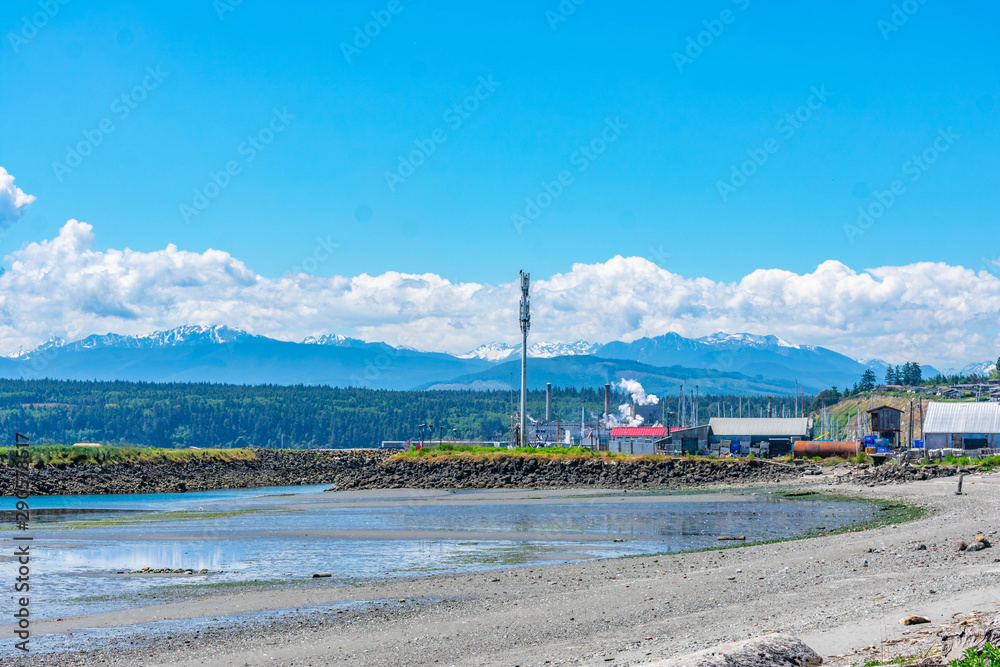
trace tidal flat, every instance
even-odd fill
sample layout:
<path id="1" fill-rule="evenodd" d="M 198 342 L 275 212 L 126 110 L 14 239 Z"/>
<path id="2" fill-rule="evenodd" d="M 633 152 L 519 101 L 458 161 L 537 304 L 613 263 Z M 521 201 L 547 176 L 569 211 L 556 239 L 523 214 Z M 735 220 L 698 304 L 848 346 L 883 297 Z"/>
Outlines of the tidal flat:
<path id="1" fill-rule="evenodd" d="M 832 556 L 821 550 L 865 536 L 896 533 L 886 505 L 927 505 L 886 493 L 912 486 L 857 490 L 813 484 L 806 490 L 859 495 L 872 503 L 819 494 L 787 498 L 771 489 L 742 489 L 701 494 L 612 492 L 605 490 L 487 491 L 405 490 L 316 493 L 318 489 L 268 490 L 254 497 L 218 498 L 231 509 L 273 510 L 190 521 L 52 530 L 52 545 L 68 554 L 86 552 L 73 577 L 61 572 L 63 581 L 88 581 L 91 590 L 44 602 L 55 612 L 35 624 L 39 664 L 173 664 L 200 661 L 191 647 L 200 647 L 217 664 L 242 664 L 267 647 L 283 645 L 286 634 L 313 647 L 307 651 L 313 664 L 426 664 L 411 650 L 425 620 L 433 619 L 441 639 L 469 631 L 501 652 L 486 655 L 470 643 L 464 652 L 453 646 L 455 664 L 517 664 L 510 652 L 533 645 L 545 654 L 564 655 L 572 637 L 591 647 L 598 636 L 623 650 L 607 631 L 632 627 L 623 637 L 657 627 L 673 652 L 704 645 L 720 631 L 678 637 L 677 631 L 699 614 L 714 629 L 715 615 L 730 605 L 761 604 L 769 594 L 782 597 L 781 607 L 803 607 L 794 597 L 811 591 L 818 579 L 801 577 Z M 110 577 L 112 571 L 174 565 L 181 567 L 204 565 L 217 574 L 189 578 Z M 745 535 L 748 546 L 719 550 L 718 536 Z M 846 575 L 839 564 L 823 563 L 822 586 Z M 868 580 L 878 570 L 854 562 L 844 554 L 852 576 Z M 393 651 L 345 636 L 362 628 L 361 638 L 381 634 Z M 216 513 L 220 508 L 183 493 L 184 503 L 201 503 L 202 511 Z M 825 555 L 803 564 L 803 554 L 815 548 Z M 467 629 L 468 618 L 497 620 Z M 837 531 L 805 541 L 776 541 Z M 111 545 L 102 551 L 88 551 L 88 543 Z M 312 579 L 319 570 L 332 572 L 331 579 Z M 935 512 L 928 515 L 906 526 L 924 525 Z M 796 623 L 764 623 L 789 630 Z M 782 609 L 760 617 L 782 619 Z M 512 621 L 526 615 L 527 628 Z M 492 637 L 501 628 L 507 637 Z"/>

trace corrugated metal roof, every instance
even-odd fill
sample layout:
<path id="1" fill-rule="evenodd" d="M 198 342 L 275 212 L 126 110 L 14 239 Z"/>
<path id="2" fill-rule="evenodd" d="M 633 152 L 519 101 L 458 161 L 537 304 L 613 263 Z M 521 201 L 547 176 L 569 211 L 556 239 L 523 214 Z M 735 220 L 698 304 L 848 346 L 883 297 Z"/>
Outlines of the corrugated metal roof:
<path id="1" fill-rule="evenodd" d="M 642 437 L 647 436 L 658 437 L 662 437 L 666 435 L 666 427 L 616 427 L 612 429 L 610 436 L 615 437 Z"/>
<path id="2" fill-rule="evenodd" d="M 1000 434 L 1000 404 L 983 402 L 979 403 L 947 403 L 931 402 L 928 407 L 927 414 L 923 429 L 925 433 L 971 433 L 975 434 L 986 433 Z"/>
<path id="3" fill-rule="evenodd" d="M 716 436 L 734 436 L 738 435 L 755 436 L 802 436 L 810 434 L 810 418 L 710 418 L 711 433 Z"/>

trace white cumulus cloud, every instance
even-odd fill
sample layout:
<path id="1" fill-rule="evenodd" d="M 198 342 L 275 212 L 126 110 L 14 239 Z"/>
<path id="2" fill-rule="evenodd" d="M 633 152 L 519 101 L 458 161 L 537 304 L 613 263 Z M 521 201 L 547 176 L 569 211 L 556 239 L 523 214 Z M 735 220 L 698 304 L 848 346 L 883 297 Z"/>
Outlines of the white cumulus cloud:
<path id="1" fill-rule="evenodd" d="M 389 272 L 379 275 L 318 277 L 299 273 L 272 279 L 255 273 L 225 251 L 185 252 L 172 245 L 158 251 L 96 250 L 92 226 L 70 219 L 54 239 L 32 243 L 6 257 L 12 268 L 0 276 L 0 355 L 31 348 L 55 335 L 72 341 L 95 333 L 139 334 L 186 325 L 224 324 L 288 341 L 330 332 L 424 350 L 463 353 L 489 341 L 519 343 L 517 279 L 502 284 L 454 283 L 438 275 Z M 858 271 L 831 259 L 805 275 L 782 270 L 757 270 L 732 283 L 674 274 L 643 258 L 616 256 L 603 263 L 574 265 L 571 271 L 533 281 L 531 338 L 553 342 L 631 340 L 673 331 L 692 338 L 721 331 L 772 334 L 795 343 L 825 346 L 855 358 L 881 357 L 895 363 L 911 360 L 948 366 L 995 358 L 1000 347 L 997 316 L 1000 311 L 1000 279 L 990 272 L 931 262 Z"/>
<path id="2" fill-rule="evenodd" d="M 0 166 L 0 227 L 7 227 L 16 222 L 22 217 L 24 210 L 36 200 L 35 196 L 27 194 L 14 185 L 14 176 L 8 172 L 4 167 Z"/>

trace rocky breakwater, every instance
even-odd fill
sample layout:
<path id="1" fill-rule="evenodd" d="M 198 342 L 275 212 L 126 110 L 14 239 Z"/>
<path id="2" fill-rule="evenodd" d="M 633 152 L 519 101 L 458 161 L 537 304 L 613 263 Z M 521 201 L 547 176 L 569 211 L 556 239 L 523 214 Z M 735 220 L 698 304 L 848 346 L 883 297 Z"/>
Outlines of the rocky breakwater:
<path id="1" fill-rule="evenodd" d="M 893 462 L 877 466 L 866 464 L 851 467 L 847 472 L 836 477 L 836 483 L 876 486 L 934 479 L 941 477 L 950 477 L 962 473 L 968 474 L 979 471 L 975 466 L 926 465 L 898 464 Z"/>
<path id="2" fill-rule="evenodd" d="M 330 451 L 253 449 L 250 456 L 243 459 L 225 461 L 209 457 L 192 457 L 175 461 L 162 462 L 124 461 L 101 464 L 91 463 L 46 465 L 37 463 L 29 470 L 31 495 L 128 494 L 141 493 L 157 493 L 334 483 L 339 475 L 371 467 L 374 462 L 385 458 L 387 453 L 377 450 L 339 450 Z M 0 465 L 0 495 L 13 494 L 15 471 L 8 465 Z"/>
<path id="3" fill-rule="evenodd" d="M 615 459 L 602 457 L 557 458 L 521 456 L 500 456 L 495 458 L 473 457 L 396 457 L 369 461 L 367 465 L 345 469 L 334 478 L 334 490 L 385 489 L 392 488 L 455 488 L 478 489 L 501 488 L 557 488 L 580 487 L 613 488 L 674 488 L 722 484 L 727 485 L 771 483 L 800 478 L 803 471 L 794 466 L 782 465 L 758 459 L 725 460 L 646 458 Z"/>

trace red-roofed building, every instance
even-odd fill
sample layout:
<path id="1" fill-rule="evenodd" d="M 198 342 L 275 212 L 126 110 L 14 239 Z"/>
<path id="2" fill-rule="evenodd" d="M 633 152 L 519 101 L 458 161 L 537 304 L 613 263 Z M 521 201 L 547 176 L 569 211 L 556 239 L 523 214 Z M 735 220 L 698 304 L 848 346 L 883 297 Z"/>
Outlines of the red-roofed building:
<path id="1" fill-rule="evenodd" d="M 664 427 L 616 427 L 611 430 L 609 445 L 609 452 L 633 454 L 654 454 L 656 441 L 668 436 L 668 429 Z"/>

